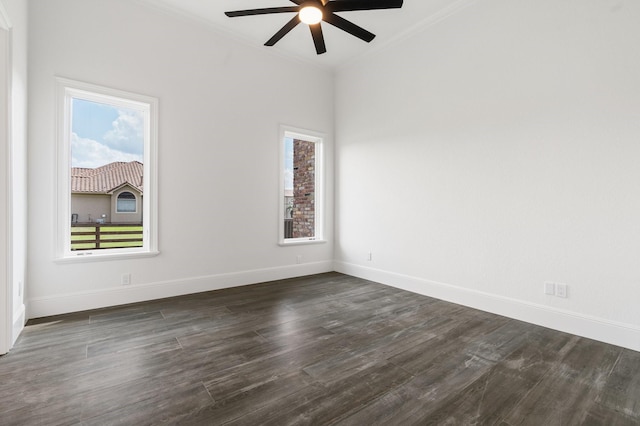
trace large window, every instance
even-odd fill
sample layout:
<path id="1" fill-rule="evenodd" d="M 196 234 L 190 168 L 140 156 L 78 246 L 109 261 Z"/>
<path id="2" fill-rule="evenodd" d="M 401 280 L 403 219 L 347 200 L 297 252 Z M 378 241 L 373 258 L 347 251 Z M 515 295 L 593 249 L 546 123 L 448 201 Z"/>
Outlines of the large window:
<path id="1" fill-rule="evenodd" d="M 281 143 L 280 224 L 279 231 L 281 244 L 317 242 L 323 239 L 322 231 L 323 227 L 323 190 L 322 147 L 323 137 L 319 133 L 282 127 L 281 132 Z"/>
<path id="2" fill-rule="evenodd" d="M 107 258 L 137 255 L 157 254 L 157 219 L 156 154 L 157 100 L 150 97 L 60 78 L 57 82 L 58 92 L 58 186 L 57 190 L 58 208 L 58 243 L 57 258 L 62 259 Z"/>

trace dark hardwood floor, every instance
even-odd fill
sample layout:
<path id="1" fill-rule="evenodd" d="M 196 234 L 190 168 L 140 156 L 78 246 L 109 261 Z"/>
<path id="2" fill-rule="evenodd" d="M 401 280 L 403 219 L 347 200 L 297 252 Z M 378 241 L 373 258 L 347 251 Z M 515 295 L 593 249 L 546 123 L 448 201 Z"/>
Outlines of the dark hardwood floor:
<path id="1" fill-rule="evenodd" d="M 520 322 L 336 273 L 313 276 L 30 321 L 12 352 L 0 358 L 0 425 L 143 425 L 148 424 L 229 425 L 487 425 L 640 425 L 640 353 Z"/>

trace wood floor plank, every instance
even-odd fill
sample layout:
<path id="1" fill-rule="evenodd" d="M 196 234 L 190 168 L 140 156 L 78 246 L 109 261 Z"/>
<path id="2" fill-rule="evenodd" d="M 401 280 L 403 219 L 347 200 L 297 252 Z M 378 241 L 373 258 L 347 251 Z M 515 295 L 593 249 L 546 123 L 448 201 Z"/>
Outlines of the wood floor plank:
<path id="1" fill-rule="evenodd" d="M 487 425 L 499 424 L 532 389 L 553 366 L 557 358 L 559 350 L 566 346 L 571 346 L 573 342 L 572 336 L 538 328 L 533 332 L 528 334 L 526 339 L 520 346 L 501 361 L 497 363 L 484 375 L 472 383 L 459 394 L 452 394 L 450 398 L 437 409 L 429 414 L 429 422 L 436 424 L 453 424 L 457 425 L 474 424 Z"/>
<path id="2" fill-rule="evenodd" d="M 598 395 L 597 402 L 603 406 L 608 408 L 616 412 L 625 414 L 640 421 L 640 395 L 637 390 L 640 389 L 640 353 L 626 349 L 622 352 L 615 366 L 607 378 L 601 393 Z"/>
<path id="3" fill-rule="evenodd" d="M 135 393 L 123 388 L 115 389 L 107 396 L 109 404 L 105 404 L 104 395 L 92 395 L 85 397 L 82 423 L 87 426 L 92 425 L 100 426 L 105 424 L 116 425 L 146 425 L 169 424 L 180 424 L 182 419 L 189 418 L 194 412 L 198 412 L 213 403 L 211 399 L 203 385 L 198 383 L 177 383 L 159 381 L 147 383 L 148 388 L 137 387 Z M 119 398 L 112 398 L 117 394 Z"/>
<path id="4" fill-rule="evenodd" d="M 621 353 L 621 348 L 586 339 L 580 339 L 566 355 L 558 361 L 532 390 L 505 419 L 508 423 L 513 425 L 556 424 L 560 425 L 584 423 L 587 413 L 596 405 L 596 400 Z"/>
<path id="5" fill-rule="evenodd" d="M 284 404 L 279 406 L 279 411 L 265 409 L 258 411 L 229 424 L 250 424 L 273 425 L 318 425 L 329 424 L 361 406 L 367 402 L 409 380 L 411 376 L 402 370 L 390 364 L 378 363 L 360 371 L 354 375 L 325 387 L 319 385 L 307 388 L 307 392 L 303 392 L 303 399 L 298 398 L 294 399 L 295 403 L 290 403 L 285 399 Z"/>
<path id="6" fill-rule="evenodd" d="M 189 418 L 189 422 L 201 424 L 224 424 L 244 417 L 265 407 L 271 406 L 279 401 L 284 400 L 313 384 L 313 380 L 307 375 L 298 371 L 280 376 L 271 376 L 262 381 L 257 381 L 243 388 L 238 392 L 232 393 L 217 400 L 205 410 Z"/>
<path id="7" fill-rule="evenodd" d="M 464 352 L 456 352 L 420 373 L 406 383 L 391 392 L 386 393 L 340 423 L 345 425 L 380 424 L 425 424 L 436 409 L 450 399 L 458 396 L 471 383 L 475 382 L 489 371 L 495 363 Z"/>
<path id="8" fill-rule="evenodd" d="M 343 339 L 335 335 L 330 335 L 297 347 L 288 348 L 284 347 L 279 351 L 249 362 L 239 363 L 203 376 L 205 385 L 215 399 L 217 400 L 239 392 L 255 383 L 260 383 L 272 378 L 286 375 L 293 371 L 301 371 L 305 366 L 336 352 L 341 350 Z"/>
<path id="9" fill-rule="evenodd" d="M 0 407 L 3 395 L 15 393 L 15 387 L 21 388 L 21 384 L 40 377 L 45 372 L 54 371 L 77 361 L 82 361 L 86 359 L 86 343 L 82 344 L 74 341 L 73 344 L 66 345 L 62 342 L 44 348 L 31 351 L 16 351 L 0 357 L 0 390 Z"/>
<path id="10" fill-rule="evenodd" d="M 345 350 L 339 351 L 332 355 L 326 356 L 320 361 L 305 367 L 304 371 L 322 383 L 328 384 L 346 377 L 379 362 L 387 359 L 398 353 L 402 352 L 409 348 L 422 344 L 437 337 L 436 333 L 430 331 L 431 328 L 445 322 L 445 319 L 435 319 L 430 321 L 426 321 L 407 328 L 397 328 L 392 324 L 386 328 L 379 327 L 372 333 L 366 332 L 360 333 L 345 342 Z"/>
<path id="11" fill-rule="evenodd" d="M 636 426 L 640 423 L 640 419 L 636 416 L 629 416 L 622 412 L 605 407 L 598 404 L 596 404 L 590 408 L 582 423 L 585 426 Z"/>
<path id="12" fill-rule="evenodd" d="M 430 368 L 434 364 L 436 364 L 458 353 L 462 353 L 467 346 L 469 340 L 476 336 L 481 336 L 503 325 L 506 321 L 502 320 L 498 323 L 494 323 L 480 320 L 457 318 L 449 322 L 443 323 L 430 332 L 437 334 L 437 337 L 420 344 L 412 347 L 405 351 L 391 357 L 390 361 L 415 375 Z"/>

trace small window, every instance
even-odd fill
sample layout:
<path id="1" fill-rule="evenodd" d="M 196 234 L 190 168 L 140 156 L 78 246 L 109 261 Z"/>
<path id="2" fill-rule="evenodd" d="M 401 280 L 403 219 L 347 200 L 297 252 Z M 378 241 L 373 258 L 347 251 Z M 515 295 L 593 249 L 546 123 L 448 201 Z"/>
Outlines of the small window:
<path id="1" fill-rule="evenodd" d="M 281 208 L 279 233 L 280 232 L 280 244 L 313 242 L 322 240 L 323 209 L 322 166 L 322 136 L 314 132 L 282 128 L 281 136 L 281 165 L 280 204 Z"/>
<path id="2" fill-rule="evenodd" d="M 156 153 L 157 127 L 157 99 L 141 95 L 61 78 L 57 78 L 58 98 L 58 184 L 57 259 L 116 258 L 125 256 L 157 254 L 157 157 Z"/>
<path id="3" fill-rule="evenodd" d="M 136 213 L 136 199 L 135 195 L 129 192 L 123 192 L 118 195 L 117 202 L 117 213 Z"/>

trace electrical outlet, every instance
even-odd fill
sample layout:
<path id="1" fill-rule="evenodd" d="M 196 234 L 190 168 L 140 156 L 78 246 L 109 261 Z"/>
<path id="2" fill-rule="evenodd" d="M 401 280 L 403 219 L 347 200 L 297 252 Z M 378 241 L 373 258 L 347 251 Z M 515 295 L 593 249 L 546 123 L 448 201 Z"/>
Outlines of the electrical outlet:
<path id="1" fill-rule="evenodd" d="M 556 284 L 552 282 L 545 282 L 544 285 L 544 293 L 548 295 L 555 295 L 556 293 Z"/>
<path id="2" fill-rule="evenodd" d="M 372 252 L 369 252 L 367 256 L 367 261 L 372 261 Z"/>
<path id="3" fill-rule="evenodd" d="M 568 296 L 568 288 L 567 284 L 559 283 L 557 284 L 556 285 L 556 296 L 563 298 L 567 298 Z"/>
<path id="4" fill-rule="evenodd" d="M 125 285 L 124 286 L 132 284 L 131 283 L 131 273 L 126 273 L 121 275 L 121 285 Z"/>
<path id="5" fill-rule="evenodd" d="M 297 255 L 296 258 L 296 262 L 297 264 L 301 264 L 302 262 L 302 255 Z"/>

